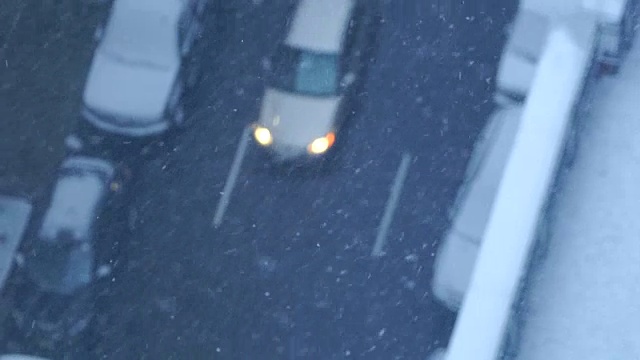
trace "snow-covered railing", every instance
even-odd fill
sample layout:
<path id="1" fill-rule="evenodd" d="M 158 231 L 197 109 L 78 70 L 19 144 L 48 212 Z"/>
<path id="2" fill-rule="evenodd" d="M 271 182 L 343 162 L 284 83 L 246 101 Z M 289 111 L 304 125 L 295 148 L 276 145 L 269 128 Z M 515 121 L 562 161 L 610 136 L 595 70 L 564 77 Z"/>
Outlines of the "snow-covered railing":
<path id="1" fill-rule="evenodd" d="M 520 126 L 497 194 L 471 281 L 456 324 L 447 352 L 446 360 L 498 360 L 503 353 L 512 323 L 513 308 L 520 294 L 522 281 L 527 272 L 532 250 L 536 243 L 538 226 L 563 157 L 567 132 L 572 126 L 576 105 L 581 97 L 584 81 L 590 72 L 598 32 L 595 17 L 585 13 L 562 22 L 551 31 L 525 104 Z"/>

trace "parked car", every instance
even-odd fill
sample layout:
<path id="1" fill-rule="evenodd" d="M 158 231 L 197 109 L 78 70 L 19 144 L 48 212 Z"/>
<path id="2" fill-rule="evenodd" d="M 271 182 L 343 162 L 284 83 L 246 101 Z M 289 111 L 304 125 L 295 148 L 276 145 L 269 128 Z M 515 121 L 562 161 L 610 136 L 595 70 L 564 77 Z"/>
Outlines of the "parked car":
<path id="1" fill-rule="evenodd" d="M 434 264 L 434 273 L 432 281 L 432 290 L 435 298 L 452 311 L 457 311 L 461 305 L 469 283 L 482 240 L 509 156 L 513 147 L 520 124 L 523 109 L 520 105 L 514 107 L 498 109 L 491 117 L 479 137 L 467 166 L 467 170 L 450 213 L 451 226 L 445 233 L 439 245 Z"/>
<path id="2" fill-rule="evenodd" d="M 579 11 L 590 16 L 598 23 L 598 31 L 594 40 L 594 63 L 602 73 L 616 74 L 633 43 L 639 24 L 639 0 L 567 0 L 560 2 L 542 2 L 535 0 L 522 0 L 515 19 L 509 27 L 509 38 L 505 46 L 497 77 L 498 90 L 496 94 L 496 100 L 501 103 L 520 102 L 525 99 L 531 85 L 548 36 L 553 27 L 564 21 L 576 21 L 570 19 Z M 573 24 L 577 29 L 576 34 L 588 32 L 580 29 Z"/>
<path id="3" fill-rule="evenodd" d="M 19 330 L 27 337 L 38 340 L 41 346 L 48 348 L 56 348 L 81 336 L 93 321 L 96 302 L 102 290 L 106 289 L 112 278 L 115 269 L 122 259 L 121 250 L 129 227 L 126 197 L 123 191 L 131 174 L 127 166 L 114 164 L 101 159 L 79 156 L 72 156 L 63 161 L 49 197 L 35 219 L 21 247 L 13 295 L 16 300 L 12 315 Z"/>
<path id="4" fill-rule="evenodd" d="M 115 0 L 106 24 L 97 28 L 96 35 L 98 42 L 83 93 L 83 118 L 94 127 L 106 133 L 130 137 L 145 137 L 162 134 L 171 128 L 182 127 L 188 122 L 184 107 L 184 95 L 196 86 L 199 78 L 199 57 L 195 49 L 202 32 L 201 20 L 207 5 L 207 0 Z"/>
<path id="5" fill-rule="evenodd" d="M 338 0 L 300 0 L 295 9 L 292 23 L 284 40 L 270 58 L 267 68 L 267 83 L 258 120 L 254 125 L 253 135 L 258 144 L 264 147 L 278 160 L 308 159 L 327 153 L 335 143 L 341 127 L 350 114 L 356 92 L 363 80 L 367 66 L 373 55 L 375 33 L 379 23 L 379 1 Z"/>
<path id="6" fill-rule="evenodd" d="M 24 196 L 0 189 L 0 289 L 4 288 L 5 281 L 9 275 L 13 266 L 15 254 L 21 242 L 29 223 L 33 207 L 31 201 L 28 197 Z"/>

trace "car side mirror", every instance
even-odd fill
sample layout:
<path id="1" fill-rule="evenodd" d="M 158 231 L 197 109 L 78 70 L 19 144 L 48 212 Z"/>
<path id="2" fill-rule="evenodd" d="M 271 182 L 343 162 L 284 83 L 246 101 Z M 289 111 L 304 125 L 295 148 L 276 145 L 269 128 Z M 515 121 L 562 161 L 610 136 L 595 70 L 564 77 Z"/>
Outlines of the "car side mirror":
<path id="1" fill-rule="evenodd" d="M 355 81 L 356 77 L 354 73 L 352 72 L 347 72 L 342 78 L 340 82 L 340 86 L 344 89 L 350 87 Z"/>

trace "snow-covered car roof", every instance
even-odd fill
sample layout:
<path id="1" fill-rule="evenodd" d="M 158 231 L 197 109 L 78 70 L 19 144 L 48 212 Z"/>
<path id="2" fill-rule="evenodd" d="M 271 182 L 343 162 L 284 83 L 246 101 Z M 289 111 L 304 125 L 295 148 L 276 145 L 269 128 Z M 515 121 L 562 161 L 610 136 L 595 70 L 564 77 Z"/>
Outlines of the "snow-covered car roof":
<path id="1" fill-rule="evenodd" d="M 324 53 L 335 53 L 340 52 L 351 13 L 356 3 L 356 0 L 301 0 L 296 10 L 291 28 L 285 41 L 286 44 L 293 47 L 301 48 Z"/>
<path id="2" fill-rule="evenodd" d="M 126 62 L 143 66 L 169 69 L 178 66 L 180 61 L 180 54 L 178 42 L 178 23 L 186 4 L 186 0 L 115 0 L 104 36 L 97 51 L 104 53 L 113 58 L 118 58 Z"/>
<path id="3" fill-rule="evenodd" d="M 168 99 L 171 93 L 177 72 L 177 66 L 169 72 L 162 69 L 146 67 L 136 67 L 113 58 L 103 53 L 96 53 L 93 62 L 83 96 L 83 101 L 90 109 L 114 116 L 113 123 L 118 126 L 133 128 L 144 126 L 153 126 L 163 116 Z"/>
<path id="4" fill-rule="evenodd" d="M 96 218 L 99 205 L 108 191 L 107 187 L 115 172 L 114 167 L 106 161 L 98 159 L 85 157 L 75 157 L 65 160 L 60 169 L 60 174 L 55 185 L 50 204 L 45 214 L 39 234 L 42 239 L 53 240 L 59 235 L 60 231 L 66 230 L 71 232 L 75 239 L 84 240 L 89 238 L 93 223 Z"/>
<path id="5" fill-rule="evenodd" d="M 116 0 L 102 40 L 94 56 L 85 87 L 83 97 L 84 103 L 92 110 L 114 115 L 123 122 L 115 126 L 128 127 L 152 126 L 162 117 L 176 77 L 180 67 L 181 57 L 178 38 L 178 24 L 181 14 L 187 9 L 185 0 Z"/>

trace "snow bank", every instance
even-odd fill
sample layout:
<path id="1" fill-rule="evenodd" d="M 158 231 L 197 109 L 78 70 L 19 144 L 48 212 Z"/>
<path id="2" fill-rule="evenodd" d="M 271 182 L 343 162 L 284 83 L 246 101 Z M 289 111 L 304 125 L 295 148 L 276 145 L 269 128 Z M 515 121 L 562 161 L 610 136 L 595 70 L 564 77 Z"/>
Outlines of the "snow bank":
<path id="1" fill-rule="evenodd" d="M 558 163 L 562 153 L 565 132 L 576 100 L 582 87 L 582 81 L 591 61 L 593 41 L 579 44 L 566 26 L 560 26 L 552 30 L 526 102 L 521 124 L 515 139 L 513 150 L 507 162 L 504 175 L 484 237 L 483 242 L 469 289 L 454 330 L 447 356 L 447 360 L 496 360 L 501 352 L 504 338 L 510 319 L 512 304 L 518 292 L 518 286 L 526 266 L 541 210 L 546 200 L 550 186 L 554 180 Z M 589 29 L 592 41 L 596 30 L 595 18 L 591 17 Z"/>

